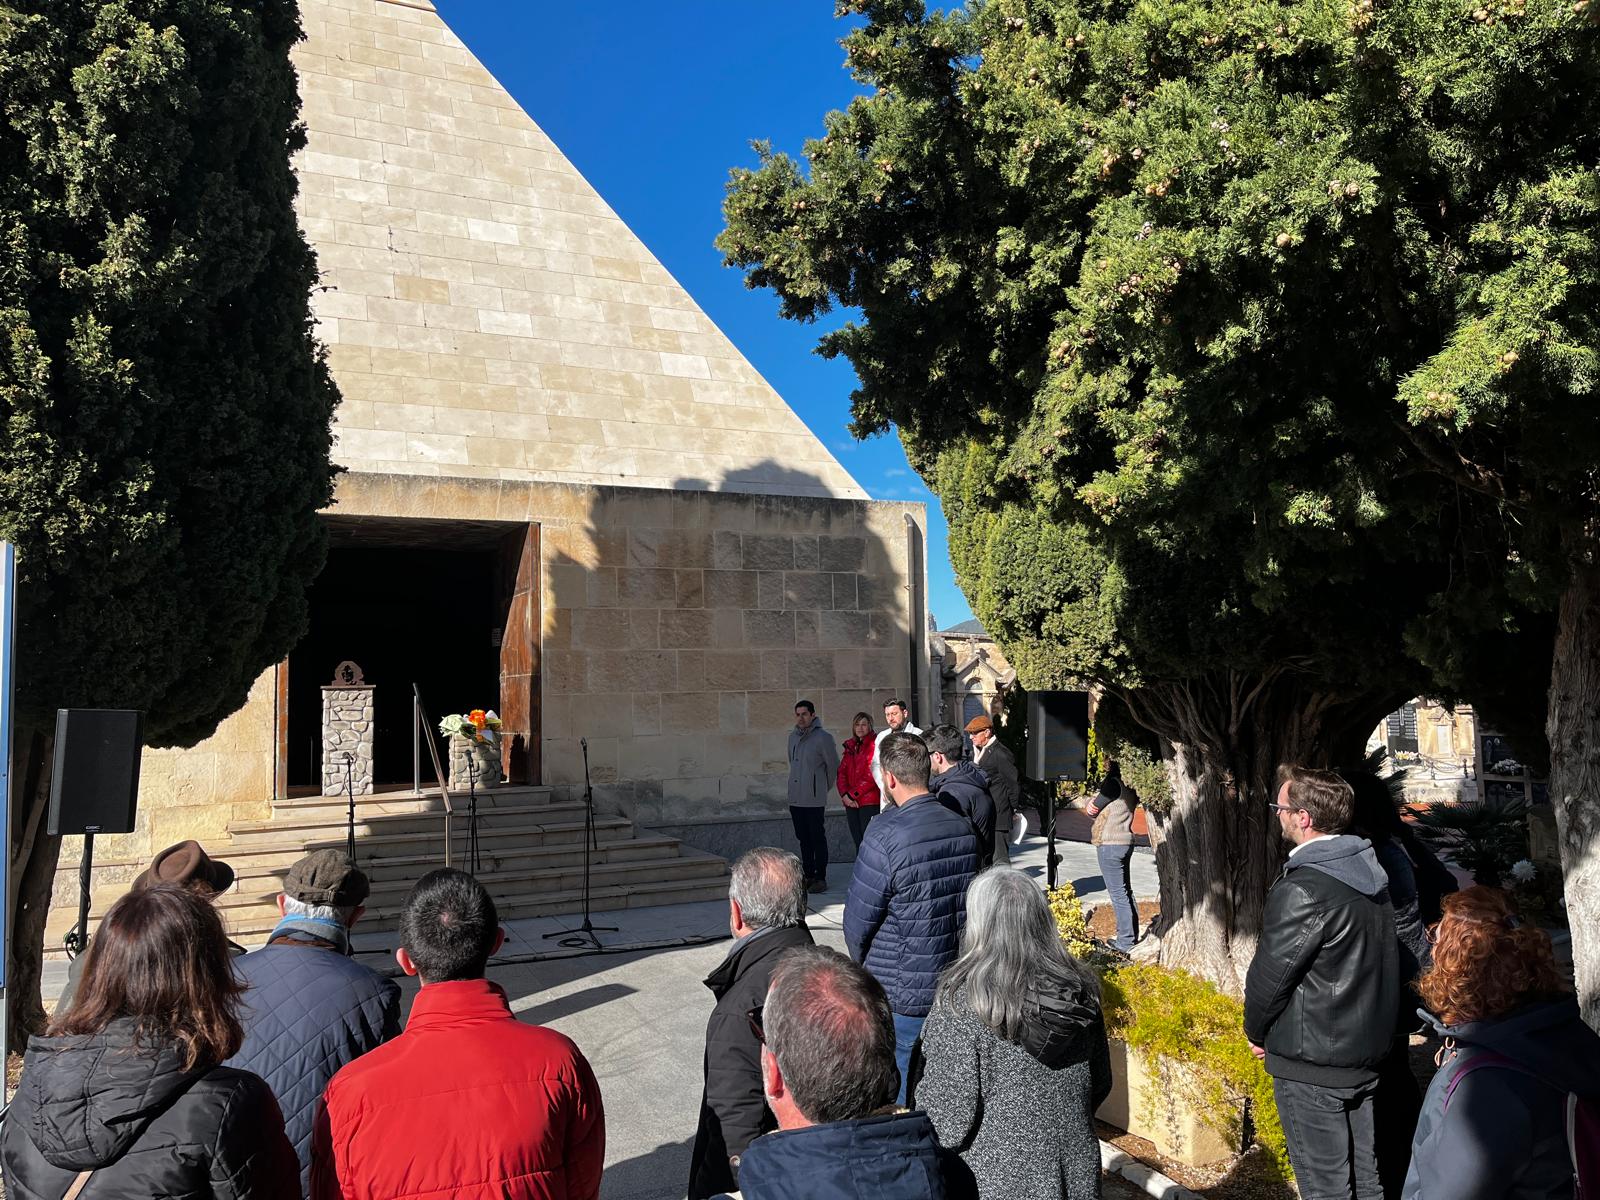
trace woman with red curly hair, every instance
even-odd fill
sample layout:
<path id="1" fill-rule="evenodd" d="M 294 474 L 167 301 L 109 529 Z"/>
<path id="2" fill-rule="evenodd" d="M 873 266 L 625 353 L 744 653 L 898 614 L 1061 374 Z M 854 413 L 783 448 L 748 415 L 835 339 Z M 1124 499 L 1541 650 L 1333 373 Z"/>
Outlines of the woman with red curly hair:
<path id="1" fill-rule="evenodd" d="M 1574 1166 L 1567 1135 L 1567 1098 L 1574 1093 L 1590 1105 L 1600 1099 L 1600 1037 L 1583 1023 L 1570 987 L 1556 966 L 1548 935 L 1522 922 L 1506 892 L 1477 885 L 1443 899 L 1443 919 L 1430 930 L 1434 961 L 1416 984 L 1443 1042 L 1413 1143 L 1413 1158 L 1403 1194 L 1406 1200 L 1567 1200 L 1574 1196 Z"/>

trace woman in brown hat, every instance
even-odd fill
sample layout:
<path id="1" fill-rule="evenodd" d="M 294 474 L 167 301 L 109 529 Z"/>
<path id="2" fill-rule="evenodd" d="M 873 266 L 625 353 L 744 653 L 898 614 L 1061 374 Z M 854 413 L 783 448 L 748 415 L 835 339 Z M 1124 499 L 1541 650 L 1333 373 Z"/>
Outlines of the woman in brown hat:
<path id="1" fill-rule="evenodd" d="M 130 887 L 130 892 L 141 891 L 160 884 L 172 884 L 190 889 L 211 902 L 233 885 L 235 874 L 233 868 L 225 862 L 210 858 L 197 841 L 187 840 L 164 849 L 155 855 L 149 866 L 136 877 Z M 75 996 L 87 957 L 88 945 L 81 947 L 69 965 L 67 981 L 57 1001 L 56 1012 L 63 1012 L 70 1006 Z M 246 949 L 228 940 L 229 953 L 243 955 Z"/>

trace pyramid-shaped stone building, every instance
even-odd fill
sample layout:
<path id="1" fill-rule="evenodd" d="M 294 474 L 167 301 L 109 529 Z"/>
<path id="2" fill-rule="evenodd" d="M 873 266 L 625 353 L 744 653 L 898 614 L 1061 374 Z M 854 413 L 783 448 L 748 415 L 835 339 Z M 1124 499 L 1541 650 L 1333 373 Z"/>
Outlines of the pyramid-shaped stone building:
<path id="1" fill-rule="evenodd" d="M 413 684 L 430 719 L 474 708 L 496 708 L 506 724 L 504 764 L 510 782 L 551 787 L 555 803 L 582 795 L 582 738 L 600 810 L 716 850 L 786 841 L 786 743 L 796 699 L 806 696 L 842 742 L 858 709 L 875 713 L 891 694 L 929 705 L 922 505 L 873 501 L 424 0 L 302 0 L 306 39 L 296 50 L 308 144 L 299 157 L 299 210 L 323 276 L 314 305 L 343 401 L 337 413 L 335 459 L 346 469 L 326 518 L 333 550 L 312 597 L 312 629 L 301 646 L 257 683 L 248 705 L 197 748 L 145 753 L 138 832 L 101 848 L 112 879 L 183 836 L 225 846 L 231 827 L 255 827 L 328 790 L 345 768 L 324 749 L 323 693 L 341 662 L 356 662 L 372 687 L 372 773 L 379 792 L 434 777 L 423 743 L 414 741 Z"/>

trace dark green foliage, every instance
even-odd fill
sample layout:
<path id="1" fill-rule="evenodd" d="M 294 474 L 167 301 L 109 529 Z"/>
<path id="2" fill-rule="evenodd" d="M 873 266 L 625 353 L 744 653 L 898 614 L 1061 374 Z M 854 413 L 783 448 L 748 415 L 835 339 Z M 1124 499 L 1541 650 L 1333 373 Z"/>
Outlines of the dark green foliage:
<path id="1" fill-rule="evenodd" d="M 855 428 L 865 434 L 893 424 L 946 507 L 957 574 L 977 613 L 1034 687 L 1076 676 L 1132 688 L 1214 672 L 1292 671 L 1304 688 L 1403 695 L 1422 686 L 1421 660 L 1465 691 L 1483 664 L 1462 646 L 1484 633 L 1513 638 L 1561 588 L 1554 527 L 1514 507 L 1516 495 L 1586 483 L 1599 446 L 1591 395 L 1595 373 L 1595 163 L 1600 160 L 1600 52 L 1588 5 L 1542 0 L 1476 5 L 1438 0 L 997 0 L 930 15 L 917 0 L 842 4 L 866 20 L 844 40 L 851 71 L 871 89 L 806 146 L 807 167 L 763 148 L 760 169 L 733 173 L 720 248 L 793 317 L 810 320 L 837 303 L 860 315 L 820 344 L 856 367 Z M 1509 433 L 1522 459 L 1501 463 L 1491 447 Z"/>
<path id="2" fill-rule="evenodd" d="M 1414 813 L 1419 832 L 1441 854 L 1473 874 L 1476 882 L 1488 886 L 1501 886 L 1506 874 L 1514 863 L 1527 858 L 1529 851 L 1527 805 L 1522 799 L 1501 800 L 1492 797 L 1481 802 L 1430 805 Z"/>
<path id="3" fill-rule="evenodd" d="M 305 628 L 304 590 L 324 558 L 316 511 L 331 501 L 330 420 L 338 395 L 310 331 L 309 294 L 316 281 L 315 259 L 296 226 L 290 154 L 303 140 L 289 49 L 300 33 L 294 0 L 35 0 L 0 4 L 0 337 L 0 533 L 18 543 L 22 582 L 18 645 L 23 718 L 36 723 L 61 704 L 147 709 L 147 735 L 159 744 L 192 743 L 240 705 L 258 672 L 284 655 Z"/>
<path id="4" fill-rule="evenodd" d="M 1121 697 L 1139 727 L 1158 733 L 1172 800 L 1151 824 L 1162 874 L 1162 957 L 1238 988 L 1282 850 L 1264 812 L 1277 762 L 1348 763 L 1380 715 L 1426 688 L 1526 708 L 1526 676 L 1505 666 L 1552 649 L 1545 613 L 1567 585 L 1574 527 L 1591 517 L 1600 423 L 1595 395 L 1600 47 L 1594 0 L 972 0 L 964 10 L 930 14 L 920 0 L 842 0 L 863 22 L 844 39 L 849 67 L 870 93 L 830 117 L 802 164 L 761 146 L 759 168 L 733 172 L 719 246 L 752 286 L 773 288 L 786 316 L 809 321 L 839 304 L 855 318 L 820 343 L 855 366 L 854 431 L 897 427 L 911 459 L 944 503 L 958 580 L 1030 688 L 1093 681 Z"/>

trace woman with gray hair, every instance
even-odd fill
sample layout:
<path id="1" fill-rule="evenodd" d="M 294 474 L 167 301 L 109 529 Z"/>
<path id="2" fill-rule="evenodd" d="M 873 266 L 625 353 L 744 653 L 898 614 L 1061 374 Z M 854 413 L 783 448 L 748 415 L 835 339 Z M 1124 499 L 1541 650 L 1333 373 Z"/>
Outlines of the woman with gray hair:
<path id="1" fill-rule="evenodd" d="M 1060 940 L 1042 890 L 1027 876 L 1012 868 L 995 867 L 977 876 L 966 895 L 967 916 L 960 957 L 945 971 L 920 1040 L 921 1062 L 913 1065 L 913 1103 L 927 1112 L 942 1145 L 959 1153 L 976 1177 L 981 1195 L 1017 1200 L 1087 1200 L 1100 1197 L 1101 1162 L 1091 1116 L 1111 1088 L 1109 1053 L 1095 977 L 1072 957 Z"/>

